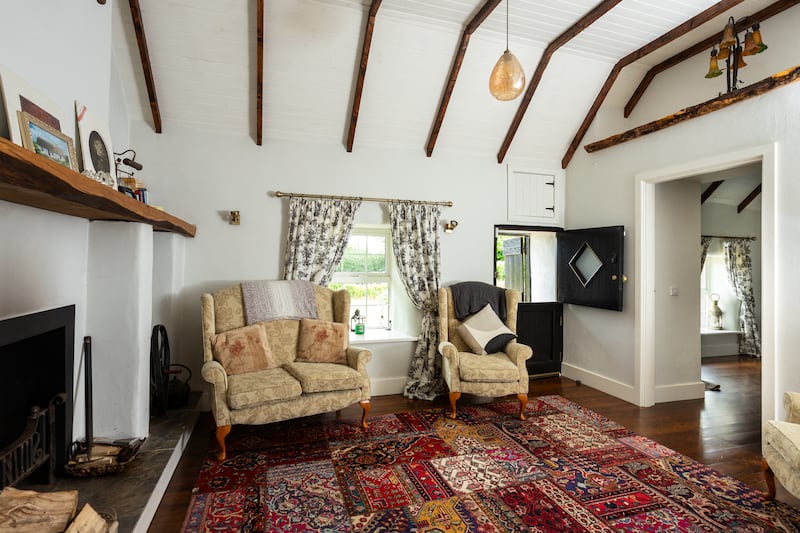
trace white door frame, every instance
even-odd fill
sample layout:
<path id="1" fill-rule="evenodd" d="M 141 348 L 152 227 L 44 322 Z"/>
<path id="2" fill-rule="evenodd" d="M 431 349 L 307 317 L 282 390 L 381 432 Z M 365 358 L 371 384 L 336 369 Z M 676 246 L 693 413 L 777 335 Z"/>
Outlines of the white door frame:
<path id="1" fill-rule="evenodd" d="M 635 270 L 638 274 L 635 284 L 635 343 L 634 394 L 640 406 L 647 407 L 655 404 L 655 189 L 657 184 L 722 170 L 760 161 L 762 165 L 761 255 L 762 261 L 761 323 L 762 343 L 762 420 L 774 418 L 775 359 L 775 295 L 774 291 L 775 269 L 775 219 L 777 142 L 766 145 L 743 148 L 732 152 L 683 163 L 670 167 L 644 172 L 636 175 L 636 261 Z"/>

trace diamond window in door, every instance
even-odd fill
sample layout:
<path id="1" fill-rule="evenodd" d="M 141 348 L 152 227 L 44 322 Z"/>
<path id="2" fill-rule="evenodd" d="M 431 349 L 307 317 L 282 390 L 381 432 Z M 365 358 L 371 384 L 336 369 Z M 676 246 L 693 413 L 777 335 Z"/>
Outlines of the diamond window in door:
<path id="1" fill-rule="evenodd" d="M 584 287 L 588 285 L 591 280 L 604 264 L 587 242 L 584 242 L 569 262 L 569 265 L 573 272 Z"/>

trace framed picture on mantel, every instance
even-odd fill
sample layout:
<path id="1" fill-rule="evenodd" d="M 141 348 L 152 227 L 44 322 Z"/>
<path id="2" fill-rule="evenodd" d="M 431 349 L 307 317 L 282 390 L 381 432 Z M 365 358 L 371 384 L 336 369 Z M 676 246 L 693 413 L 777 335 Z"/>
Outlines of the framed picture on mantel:
<path id="1" fill-rule="evenodd" d="M 46 123 L 26 112 L 17 112 L 24 147 L 48 158 L 68 168 L 77 171 L 78 165 L 73 140 Z"/>

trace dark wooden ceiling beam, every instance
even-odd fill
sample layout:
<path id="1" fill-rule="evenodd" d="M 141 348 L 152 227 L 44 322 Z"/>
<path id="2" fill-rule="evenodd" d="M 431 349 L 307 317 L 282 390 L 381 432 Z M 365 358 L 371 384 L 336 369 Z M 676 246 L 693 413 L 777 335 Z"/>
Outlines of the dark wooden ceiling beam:
<path id="1" fill-rule="evenodd" d="M 595 142 L 585 146 L 585 150 L 590 153 L 617 145 L 666 128 L 690 119 L 705 115 L 744 100 L 758 96 L 787 84 L 800 80 L 800 64 L 790 69 L 775 74 L 758 82 L 707 101 L 687 108 L 657 120 Z"/>
<path id="2" fill-rule="evenodd" d="M 724 180 L 718 180 L 709 184 L 709 186 L 705 189 L 701 195 L 701 205 L 706 202 L 717 189 L 723 184 Z"/>
<path id="3" fill-rule="evenodd" d="M 129 0 L 129 4 L 136 38 L 151 109 L 154 129 L 156 133 L 162 133 L 162 125 L 155 84 L 147 44 L 143 21 L 140 6 L 138 0 Z"/>
<path id="4" fill-rule="evenodd" d="M 514 138 L 552 55 L 562 46 L 576 36 L 619 3 L 622 0 L 604 0 L 550 43 L 544 51 L 534 72 L 512 122 L 497 155 L 497 163 L 502 163 Z"/>
<path id="5" fill-rule="evenodd" d="M 492 12 L 502 0 L 487 0 L 480 10 L 466 25 L 462 33 L 462 37 L 452 64 L 445 89 L 440 102 L 431 130 L 426 147 L 426 151 L 427 157 L 431 157 L 453 90 L 464 59 L 471 35 L 484 21 Z"/>
<path id="6" fill-rule="evenodd" d="M 760 184 L 755 187 L 755 189 L 737 206 L 737 213 L 741 213 L 751 202 L 761 194 L 762 185 Z"/>
<path id="7" fill-rule="evenodd" d="M 681 24 L 654 40 L 619 60 L 612 70 L 596 98 L 562 159 L 562 168 L 566 168 L 571 160 L 618 75 L 623 68 L 682 36 L 738 4 L 744 0 L 722 0 Z"/>
<path id="8" fill-rule="evenodd" d="M 351 118 L 347 137 L 346 146 L 347 152 L 352 152 L 361 99 L 368 61 L 372 38 L 377 12 L 381 4 L 381 0 L 373 0 L 369 9 L 367 23 L 363 41 L 361 58 L 356 83 L 352 105 Z"/>
<path id="9" fill-rule="evenodd" d="M 256 17 L 256 95 L 255 99 L 256 103 L 256 144 L 260 146 L 263 141 L 263 85 L 264 63 L 264 0 L 257 0 Z"/>
<path id="10" fill-rule="evenodd" d="M 675 55 L 653 67 L 647 72 L 627 103 L 624 110 L 625 118 L 629 116 L 656 75 L 700 53 L 708 50 L 721 39 L 722 30 L 716 33 Z M 789 8 L 800 3 L 800 0 L 780 0 L 753 14 L 737 22 L 735 27 L 737 33 L 756 22 L 761 22 L 784 11 Z"/>

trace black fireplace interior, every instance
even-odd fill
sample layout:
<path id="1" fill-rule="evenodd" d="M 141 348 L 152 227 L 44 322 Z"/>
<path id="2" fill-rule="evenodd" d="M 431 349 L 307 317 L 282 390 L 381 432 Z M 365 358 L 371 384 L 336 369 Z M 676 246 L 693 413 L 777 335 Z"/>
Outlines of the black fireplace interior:
<path id="1" fill-rule="evenodd" d="M 68 459 L 69 448 L 72 441 L 73 398 L 75 306 L 73 305 L 0 321 L 0 367 L 5 378 L 3 385 L 0 389 L 0 450 L 14 441 L 22 432 L 32 406 L 46 407 L 52 398 L 59 393 L 66 393 L 66 402 L 56 410 L 56 471 L 61 473 Z"/>

